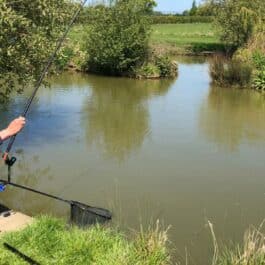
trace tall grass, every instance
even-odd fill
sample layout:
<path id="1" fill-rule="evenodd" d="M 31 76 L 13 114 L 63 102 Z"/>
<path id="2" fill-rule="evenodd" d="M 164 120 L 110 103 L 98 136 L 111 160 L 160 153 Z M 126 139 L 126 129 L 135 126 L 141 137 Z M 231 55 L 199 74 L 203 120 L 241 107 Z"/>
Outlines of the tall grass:
<path id="1" fill-rule="evenodd" d="M 78 265 L 88 264 L 103 265 L 138 265 L 165 265 L 170 263 L 169 253 L 166 246 L 168 240 L 166 231 L 161 230 L 158 222 L 156 227 L 145 232 L 134 233 L 130 239 L 116 229 L 107 227 L 97 226 L 92 227 L 86 230 L 82 230 L 68 225 L 64 222 L 60 220 L 48 217 L 40 217 L 33 224 L 22 231 L 6 234 L 0 238 L 0 264 L 28 264 L 20 257 L 7 250 L 3 246 L 4 241 L 24 254 L 42 265 L 49 264 L 63 265 L 67 264 Z"/>
<path id="2" fill-rule="evenodd" d="M 252 67 L 248 64 L 236 59 L 228 59 L 222 56 L 216 56 L 211 60 L 210 65 L 210 74 L 214 83 L 215 83 L 222 86 L 227 86 L 229 85 L 243 87 L 249 87 L 251 83 L 252 73 Z"/>
<path id="3" fill-rule="evenodd" d="M 219 248 L 214 231 L 213 226 L 209 221 L 209 225 L 213 240 L 214 248 L 214 254 L 212 262 L 212 265 L 265 265 L 265 234 L 261 232 L 263 228 L 263 224 L 258 228 L 253 227 L 248 230 L 245 234 L 242 246 L 238 245 L 233 248 L 225 248 L 225 250 L 220 253 Z"/>

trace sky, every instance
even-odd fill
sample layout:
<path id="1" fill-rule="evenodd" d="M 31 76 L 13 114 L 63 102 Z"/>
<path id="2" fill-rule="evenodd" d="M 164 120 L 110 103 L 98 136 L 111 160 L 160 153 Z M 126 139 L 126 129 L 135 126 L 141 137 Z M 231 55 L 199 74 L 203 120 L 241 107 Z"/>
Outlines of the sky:
<path id="1" fill-rule="evenodd" d="M 193 0 L 156 0 L 157 4 L 156 10 L 158 11 L 169 12 L 178 12 L 182 13 L 184 10 L 189 9 L 191 8 Z M 200 2 L 197 0 L 197 4 L 198 3 Z"/>

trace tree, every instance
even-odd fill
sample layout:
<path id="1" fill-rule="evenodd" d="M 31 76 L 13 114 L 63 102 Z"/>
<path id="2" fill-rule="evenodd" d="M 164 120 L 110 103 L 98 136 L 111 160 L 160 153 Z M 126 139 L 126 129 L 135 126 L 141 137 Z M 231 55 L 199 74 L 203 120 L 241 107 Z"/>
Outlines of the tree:
<path id="1" fill-rule="evenodd" d="M 189 10 L 189 15 L 193 16 L 196 15 L 197 10 L 198 8 L 197 7 L 196 0 L 193 0 L 192 7 L 190 11 Z"/>
<path id="2" fill-rule="evenodd" d="M 0 55 L 0 100 L 7 99 L 12 91 L 21 91 L 25 85 L 36 79 L 54 46 L 53 44 L 63 29 L 66 22 L 69 16 L 69 2 L 65 0 L 27 0 L 19 1 L 1 0 L 0 3 Z"/>
<path id="3" fill-rule="evenodd" d="M 144 61 L 147 54 L 148 46 L 148 42 L 151 30 L 151 19 L 150 15 L 153 11 L 155 4 L 154 0 L 114 0 L 111 5 L 93 9 L 91 23 L 88 27 L 86 38 L 86 50 L 88 54 L 87 66 L 87 70 L 94 72 L 115 75 L 120 75 L 131 70 Z"/>
<path id="4" fill-rule="evenodd" d="M 244 45 L 252 36 L 254 31 L 257 26 L 264 23 L 265 5 L 264 0 L 251 0 L 253 1 L 245 0 L 214 0 L 217 7 L 216 22 L 220 30 L 222 40 L 229 44 L 235 45 L 237 47 Z"/>
<path id="5" fill-rule="evenodd" d="M 214 16 L 215 14 L 216 9 L 216 5 L 213 0 L 204 0 L 198 7 L 196 13 L 196 15 L 201 16 Z"/>

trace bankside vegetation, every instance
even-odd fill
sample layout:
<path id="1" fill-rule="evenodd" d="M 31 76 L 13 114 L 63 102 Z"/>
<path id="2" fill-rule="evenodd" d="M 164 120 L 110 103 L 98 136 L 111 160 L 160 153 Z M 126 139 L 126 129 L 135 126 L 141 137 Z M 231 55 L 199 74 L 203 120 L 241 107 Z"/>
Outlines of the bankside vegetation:
<path id="1" fill-rule="evenodd" d="M 7 243 L 39 264 L 59 264 L 57 265 L 74 264 L 82 265 L 89 264 L 128 265 L 136 264 L 147 265 L 165 265 L 170 264 L 170 259 L 167 247 L 168 240 L 167 233 L 160 230 L 158 222 L 154 229 L 150 229 L 146 232 L 134 233 L 129 240 L 124 234 L 117 229 L 99 226 L 93 226 L 86 230 L 82 230 L 68 225 L 63 221 L 49 217 L 39 217 L 32 225 L 21 231 L 13 233 L 6 234 L 0 237 L 0 264 L 28 264 L 20 256 L 15 254 L 4 248 L 3 243 Z"/>
<path id="2" fill-rule="evenodd" d="M 21 231 L 4 234 L 0 238 L 0 264 L 28 264 L 20 255 L 17 255 L 4 247 L 4 243 L 8 244 L 22 253 L 38 264 L 56 264 L 60 265 L 71 264 L 87 264 L 132 265 L 136 264 L 143 265 L 166 265 L 173 264 L 169 252 L 169 243 L 166 229 L 162 230 L 158 221 L 154 228 L 150 228 L 146 231 L 137 232 L 135 231 L 126 236 L 118 229 L 97 225 L 85 230 L 80 229 L 67 224 L 62 220 L 50 217 L 43 216 L 36 219 L 34 223 Z M 214 226 L 209 222 L 208 225 L 213 241 L 213 258 L 209 260 L 209 264 L 216 265 L 263 265 L 265 260 L 265 236 L 262 231 L 263 225 L 258 228 L 252 227 L 246 231 L 243 242 L 239 245 L 220 246 L 214 232 Z M 189 264 L 189 260 L 185 260 L 185 264 Z M 176 264 L 183 264 L 176 261 Z"/>
<path id="3" fill-rule="evenodd" d="M 72 7 L 68 1 L 62 0 L 46 0 L 48 1 L 36 0 L 33 1 L 29 0 L 17 1 L 1 0 L 0 3 L 0 65 L 0 97 L 2 100 L 7 98 L 13 90 L 21 91 L 30 81 L 34 81 L 39 74 L 50 53 L 54 47 L 53 45 L 69 19 L 69 15 Z"/>
<path id="4" fill-rule="evenodd" d="M 215 249 L 212 265 L 263 265 L 265 261 L 265 235 L 263 231 L 263 224 L 258 228 L 252 227 L 246 231 L 245 236 L 244 234 L 244 239 L 241 245 L 231 246 L 228 248 L 224 248 L 224 250 L 220 251 L 217 241 L 214 234 L 213 229 L 212 231 L 214 246 L 214 251 Z"/>
<path id="5" fill-rule="evenodd" d="M 90 10 L 90 17 L 91 21 L 87 28 L 84 44 L 87 57 L 85 65 L 85 70 L 91 72 L 110 75 L 114 75 L 118 76 L 123 75 L 137 77 L 153 78 L 168 77 L 174 76 L 177 74 L 175 67 L 168 58 L 161 55 L 154 56 L 150 50 L 149 46 L 149 42 L 151 31 L 151 14 L 155 5 L 154 0 L 131 0 L 125 1 L 115 0 L 108 6 L 98 6 Z"/>
<path id="6" fill-rule="evenodd" d="M 120 75 L 131 70 L 133 68 L 142 63 L 146 58 L 148 54 L 148 41 L 151 31 L 151 26 L 150 19 L 148 15 L 156 3 L 152 0 L 137 0 L 121 1 L 117 0 L 112 2 L 112 4 L 108 6 L 96 6 L 91 13 L 91 22 L 88 27 L 85 44 L 88 57 L 87 62 L 87 70 L 100 73 L 107 74 Z"/>
<path id="7" fill-rule="evenodd" d="M 157 67 L 160 77 L 168 77 L 169 72 L 176 75 L 173 70 L 175 66 L 170 63 L 166 76 L 164 69 L 160 69 L 158 64 L 154 64 L 152 53 L 149 48 L 149 40 L 151 32 L 151 14 L 156 1 L 150 0 L 125 1 L 119 0 L 113 0 L 108 4 L 87 8 L 78 21 L 84 32 L 78 41 L 74 38 L 67 39 L 66 43 L 55 62 L 56 67 L 63 70 L 71 63 L 76 68 L 92 72 L 103 74 L 136 76 L 136 72 L 145 65 L 151 65 Z M 15 1 L 1 0 L 0 5 L 0 41 L 1 45 L 0 52 L 0 96 L 1 100 L 8 98 L 13 91 L 21 92 L 25 86 L 33 83 L 39 75 L 48 58 L 55 46 L 57 40 L 64 30 L 77 6 L 76 2 L 71 0 L 48 1 L 36 0 Z M 166 62 L 166 57 L 161 61 Z"/>
<path id="8" fill-rule="evenodd" d="M 265 30 L 264 26 L 265 20 L 265 2 L 262 0 L 255 0 L 251 1 L 243 0 L 215 0 L 216 16 L 216 24 L 219 28 L 221 39 L 228 45 L 233 48 L 233 56 L 231 60 L 226 60 L 215 58 L 212 63 L 211 68 L 211 74 L 215 82 L 225 85 L 237 83 L 240 86 L 251 86 L 259 90 L 265 90 L 264 82 L 265 80 Z"/>

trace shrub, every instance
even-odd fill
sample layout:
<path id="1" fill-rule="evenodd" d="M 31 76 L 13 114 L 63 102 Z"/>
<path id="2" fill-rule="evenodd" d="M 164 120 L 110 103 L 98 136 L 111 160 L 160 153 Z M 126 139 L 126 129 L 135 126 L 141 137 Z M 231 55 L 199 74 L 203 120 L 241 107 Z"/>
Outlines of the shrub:
<path id="1" fill-rule="evenodd" d="M 145 63 L 145 64 L 136 70 L 135 73 L 136 78 L 142 79 L 143 78 L 151 79 L 154 78 L 160 78 L 160 71 L 159 69 L 155 64 L 151 63 Z"/>
<path id="2" fill-rule="evenodd" d="M 133 75 L 137 77 L 138 78 L 151 78 L 149 79 L 156 78 L 172 78 L 176 76 L 178 72 L 178 67 L 176 63 L 171 60 L 168 56 L 162 55 L 157 55 L 153 54 L 142 66 L 135 69 Z"/>
<path id="3" fill-rule="evenodd" d="M 253 55 L 253 60 L 255 67 L 259 70 L 264 70 L 265 68 L 265 55 L 263 54 L 261 54 L 263 53 L 259 51 L 255 51 Z"/>
<path id="4" fill-rule="evenodd" d="M 175 77 L 177 73 L 177 64 L 173 62 L 172 61 L 168 56 L 164 56 L 160 55 L 159 56 L 155 56 L 154 61 L 155 64 L 158 68 L 160 73 L 160 77 Z"/>
<path id="5" fill-rule="evenodd" d="M 92 72 L 114 75 L 121 75 L 129 71 L 134 67 L 143 63 L 146 57 L 148 49 L 148 42 L 151 30 L 151 23 L 149 14 L 156 3 L 152 0 L 130 0 L 126 1 L 120 0 L 114 0 L 110 6 L 101 6 L 93 9 L 91 20 L 92 21 L 88 28 L 86 36 L 86 44 L 85 44 L 88 57 L 86 65 L 86 69 Z"/>
<path id="6" fill-rule="evenodd" d="M 257 72 L 253 80 L 253 88 L 257 90 L 265 91 L 265 68 L 262 70 Z"/>
<path id="7" fill-rule="evenodd" d="M 221 85 L 233 85 L 242 87 L 246 87 L 250 85 L 252 74 L 252 67 L 248 64 L 235 59 L 226 59 L 222 57 L 217 56 L 211 61 L 210 66 L 210 72 L 213 82 L 218 84 Z"/>
<path id="8" fill-rule="evenodd" d="M 11 92 L 15 90 L 20 91 L 26 85 L 28 85 L 29 81 L 33 81 L 37 78 L 54 46 L 58 36 L 64 29 L 64 27 L 68 20 L 71 12 L 71 5 L 69 9 L 66 0 L 49 0 L 45 1 L 39 0 L 26 0 L 20 1 L 0 0 L 0 41 L 1 45 L 0 52 L 0 80 L 1 84 L 0 91 L 0 100 L 7 99 Z"/>
<path id="9" fill-rule="evenodd" d="M 74 52 L 73 48 L 69 46 L 65 46 L 55 60 L 55 66 L 56 66 L 58 70 L 64 70 L 67 66 L 72 58 L 73 58 L 74 54 Z"/>
<path id="10" fill-rule="evenodd" d="M 258 90 L 265 91 L 265 56 L 262 52 L 258 51 L 255 51 L 253 55 L 253 61 L 256 68 L 256 69 L 253 80 L 253 88 L 257 89 Z"/>
<path id="11" fill-rule="evenodd" d="M 264 23 L 264 18 L 265 4 L 264 0 L 257 0 L 253 1 L 245 0 L 215 0 L 218 6 L 215 20 L 220 30 L 222 40 L 229 44 L 236 45 L 237 47 L 242 46 L 252 37 L 257 25 L 262 24 L 262 20 Z"/>

